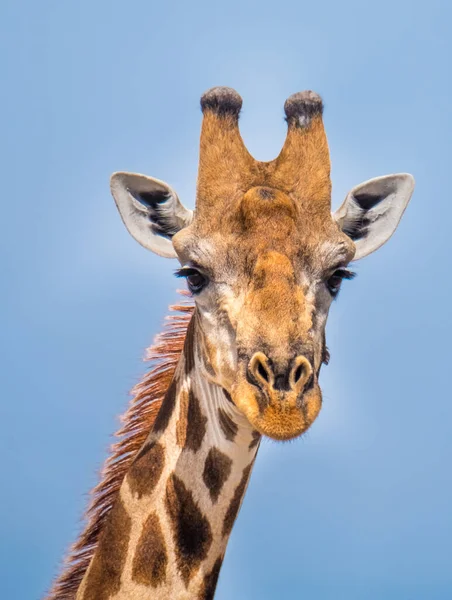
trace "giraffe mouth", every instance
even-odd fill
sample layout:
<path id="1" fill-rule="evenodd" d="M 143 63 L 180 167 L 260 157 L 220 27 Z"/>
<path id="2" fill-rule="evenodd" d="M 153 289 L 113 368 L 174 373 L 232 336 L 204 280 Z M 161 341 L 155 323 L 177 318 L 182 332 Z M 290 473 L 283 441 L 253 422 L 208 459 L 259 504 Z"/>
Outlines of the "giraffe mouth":
<path id="1" fill-rule="evenodd" d="M 312 425 L 319 413 L 322 403 L 321 391 L 317 383 L 313 385 L 301 395 L 286 393 L 274 393 L 270 396 L 261 392 L 244 378 L 231 390 L 231 397 L 233 402 L 246 417 L 252 426 L 263 435 L 276 440 L 286 440 L 293 439 L 303 434 Z"/>

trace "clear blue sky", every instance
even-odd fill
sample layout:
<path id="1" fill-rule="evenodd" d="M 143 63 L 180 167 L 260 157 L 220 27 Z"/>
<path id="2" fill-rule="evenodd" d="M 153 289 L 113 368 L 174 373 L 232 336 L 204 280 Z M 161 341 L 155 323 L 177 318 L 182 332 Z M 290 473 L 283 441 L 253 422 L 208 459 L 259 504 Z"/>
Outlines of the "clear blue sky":
<path id="1" fill-rule="evenodd" d="M 140 357 L 159 329 L 168 304 L 176 301 L 175 263 L 148 254 L 126 233 L 109 192 L 109 174 L 117 169 L 144 172 L 172 183 L 186 204 L 193 207 L 201 116 L 198 105 L 201 92 L 214 85 L 234 86 L 244 98 L 242 132 L 249 149 L 259 159 L 272 159 L 284 140 L 283 102 L 291 93 L 310 88 L 322 94 L 332 158 L 335 207 L 351 187 L 370 177 L 398 171 L 412 172 L 418 181 L 415 194 L 396 235 L 383 249 L 357 265 L 358 279 L 346 284 L 331 312 L 327 332 L 332 358 L 322 377 L 325 400 L 321 415 L 304 439 L 282 445 L 267 441 L 262 447 L 248 493 L 229 546 L 218 589 L 217 600 L 307 599 L 312 600 L 442 600 L 452 597 L 452 440 L 450 270 L 451 221 L 451 3 L 447 2 L 325 0 L 321 2 L 203 2 L 7 0 L 2 3 L 0 19 L 2 90 L 0 97 L 2 187 L 2 361 L 1 437 L 2 473 L 0 552 L 2 597 L 9 600 L 37 599 L 50 583 L 66 547 L 76 536 L 87 490 L 94 484 L 111 434 L 127 401 L 127 392 L 145 370 Z"/>

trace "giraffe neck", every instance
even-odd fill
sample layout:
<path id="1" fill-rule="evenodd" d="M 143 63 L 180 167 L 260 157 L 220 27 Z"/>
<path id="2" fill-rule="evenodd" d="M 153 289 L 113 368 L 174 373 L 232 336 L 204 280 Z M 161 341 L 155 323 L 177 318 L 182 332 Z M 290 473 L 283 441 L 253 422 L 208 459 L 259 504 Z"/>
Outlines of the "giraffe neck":
<path id="1" fill-rule="evenodd" d="M 100 537 L 97 549 L 77 594 L 77 600 L 203 599 L 212 599 L 230 534 L 244 495 L 258 447 L 260 438 L 220 387 L 211 383 L 201 374 L 205 372 L 202 358 L 196 350 L 196 321 L 194 317 L 189 327 L 183 353 L 152 430 L 128 472 Z"/>

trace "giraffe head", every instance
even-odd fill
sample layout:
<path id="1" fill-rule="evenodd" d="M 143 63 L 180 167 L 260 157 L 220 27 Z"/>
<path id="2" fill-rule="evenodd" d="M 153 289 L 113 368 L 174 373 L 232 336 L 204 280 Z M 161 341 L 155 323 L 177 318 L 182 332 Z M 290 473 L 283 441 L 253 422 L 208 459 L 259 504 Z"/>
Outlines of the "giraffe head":
<path id="1" fill-rule="evenodd" d="M 323 103 L 315 92 L 302 92 L 289 97 L 284 106 L 288 128 L 287 138 L 278 157 L 270 162 L 258 162 L 247 152 L 239 132 L 238 120 L 242 102 L 240 96 L 230 88 L 215 88 L 202 95 L 201 104 L 203 112 L 196 208 L 194 213 L 181 204 L 175 191 L 163 181 L 136 174 L 117 173 L 112 176 L 112 192 L 126 228 L 140 244 L 162 256 L 178 258 L 181 264 L 180 275 L 186 277 L 197 307 L 198 341 L 204 376 L 224 388 L 233 402 L 259 432 L 275 439 L 290 439 L 303 433 L 314 421 L 321 407 L 321 392 L 318 381 L 319 371 L 328 354 L 325 343 L 325 326 L 331 302 L 338 293 L 342 280 L 352 277 L 346 266 L 377 249 L 392 235 L 411 197 L 414 181 L 411 175 L 401 174 L 378 177 L 353 188 L 340 208 L 332 215 L 329 150 L 322 120 Z"/>

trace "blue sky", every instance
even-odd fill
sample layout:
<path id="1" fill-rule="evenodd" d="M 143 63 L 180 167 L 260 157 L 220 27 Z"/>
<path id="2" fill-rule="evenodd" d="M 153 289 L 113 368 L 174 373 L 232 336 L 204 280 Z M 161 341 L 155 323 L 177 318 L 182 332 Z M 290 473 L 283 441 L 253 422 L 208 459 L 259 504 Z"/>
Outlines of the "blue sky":
<path id="1" fill-rule="evenodd" d="M 3 458 L 0 544 L 2 595 L 10 600 L 39 597 L 48 587 L 66 547 L 76 535 L 87 492 L 94 482 L 129 389 L 146 369 L 140 358 L 158 330 L 168 305 L 176 300 L 175 263 L 148 254 L 126 233 L 109 193 L 108 176 L 117 169 L 144 172 L 172 183 L 187 206 L 193 206 L 197 167 L 201 93 L 215 84 L 235 87 L 243 97 L 242 136 L 257 159 L 272 159 L 279 151 L 285 135 L 282 103 L 293 92 L 312 88 L 323 96 L 333 169 L 333 200 L 336 207 L 351 187 L 373 176 L 402 171 L 412 172 L 418 181 L 414 197 L 394 238 L 383 248 L 357 265 L 358 278 L 346 284 L 331 312 L 326 335 L 333 359 L 322 375 L 325 403 L 320 417 L 304 438 L 289 444 L 264 443 L 222 569 L 217 598 L 244 600 L 286 598 L 317 600 L 434 600 L 452 597 L 452 446 L 450 268 L 450 165 L 452 130 L 450 107 L 451 7 L 447 1 L 311 2 L 187 2 L 6 0 L 0 9 L 2 88 L 0 97 L 2 185 L 2 355 L 1 450 Z"/>

